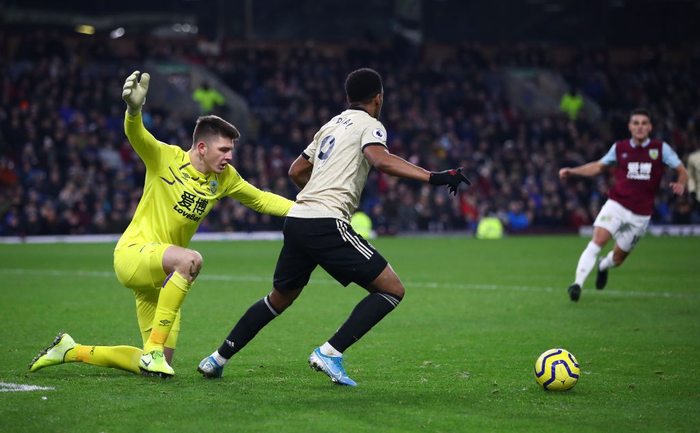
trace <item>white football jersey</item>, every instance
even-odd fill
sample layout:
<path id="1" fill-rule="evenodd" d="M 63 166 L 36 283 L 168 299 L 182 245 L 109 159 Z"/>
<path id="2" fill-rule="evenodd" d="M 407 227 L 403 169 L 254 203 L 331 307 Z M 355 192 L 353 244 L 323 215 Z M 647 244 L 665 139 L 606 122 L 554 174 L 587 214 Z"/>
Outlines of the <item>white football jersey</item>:
<path id="1" fill-rule="evenodd" d="M 381 122 L 371 116 L 363 109 L 349 108 L 326 123 L 316 134 L 313 140 L 302 154 L 314 165 L 309 182 L 297 196 L 296 202 L 288 213 L 289 217 L 306 218 L 336 218 L 349 222 L 358 205 L 371 165 L 363 153 L 364 147 L 370 144 L 378 144 L 386 147 L 387 133 Z"/>

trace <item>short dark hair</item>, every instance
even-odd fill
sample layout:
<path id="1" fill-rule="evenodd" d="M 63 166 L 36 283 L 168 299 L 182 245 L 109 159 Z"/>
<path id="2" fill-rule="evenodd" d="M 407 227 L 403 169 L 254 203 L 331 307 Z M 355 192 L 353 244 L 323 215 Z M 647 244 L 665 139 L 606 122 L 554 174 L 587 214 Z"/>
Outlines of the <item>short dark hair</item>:
<path id="1" fill-rule="evenodd" d="M 240 134 L 236 127 L 230 123 L 219 117 L 214 115 L 209 115 L 205 116 L 202 116 L 197 119 L 193 134 L 193 144 L 213 138 L 219 136 L 233 140 L 238 139 Z"/>
<path id="2" fill-rule="evenodd" d="M 360 103 L 365 104 L 371 102 L 372 99 L 382 92 L 382 79 L 378 72 L 369 68 L 363 68 L 354 71 L 349 74 L 345 83 L 345 90 L 350 103 Z"/>
<path id="3" fill-rule="evenodd" d="M 635 115 L 642 115 L 646 116 L 649 120 L 650 124 L 652 122 L 652 118 L 650 113 L 647 109 L 639 107 L 631 111 L 630 116 L 629 115 L 630 119 Z"/>

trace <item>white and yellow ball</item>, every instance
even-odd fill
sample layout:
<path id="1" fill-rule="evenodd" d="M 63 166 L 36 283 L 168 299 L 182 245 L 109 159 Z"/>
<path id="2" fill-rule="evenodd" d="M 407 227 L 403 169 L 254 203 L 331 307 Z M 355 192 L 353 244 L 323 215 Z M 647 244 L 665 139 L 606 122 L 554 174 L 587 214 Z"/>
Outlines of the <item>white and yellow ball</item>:
<path id="1" fill-rule="evenodd" d="M 537 383 L 545 390 L 558 391 L 564 391 L 572 388 L 578 381 L 580 371 L 579 364 L 575 357 L 567 351 L 560 348 L 545 351 L 538 359 L 534 368 L 534 372 Z"/>

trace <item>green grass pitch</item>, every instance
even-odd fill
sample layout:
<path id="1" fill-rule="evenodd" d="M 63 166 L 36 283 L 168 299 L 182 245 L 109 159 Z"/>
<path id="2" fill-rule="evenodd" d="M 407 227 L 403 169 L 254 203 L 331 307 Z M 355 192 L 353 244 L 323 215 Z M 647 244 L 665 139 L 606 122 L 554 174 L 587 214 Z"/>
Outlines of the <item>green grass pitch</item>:
<path id="1" fill-rule="evenodd" d="M 346 353 L 346 370 L 359 385 L 353 388 L 334 386 L 325 375 L 311 370 L 306 362 L 311 351 L 329 338 L 366 292 L 354 284 L 344 289 L 319 268 L 297 303 L 274 321 L 228 364 L 222 380 L 203 380 L 195 370 L 198 362 L 216 348 L 248 306 L 268 293 L 281 242 L 215 242 L 191 244 L 204 256 L 204 269 L 184 304 L 182 329 L 173 365 L 177 376 L 167 381 L 76 363 L 56 366 L 30 374 L 26 364 L 60 332 L 69 332 L 80 344 L 140 346 L 132 292 L 121 286 L 112 272 L 112 244 L 0 245 L 0 430 L 4 432 L 196 432 L 225 431 L 258 432 L 500 432 L 699 431 L 700 419 L 700 241 L 696 238 L 644 238 L 622 268 L 611 270 L 607 289 L 596 292 L 592 273 L 577 304 L 570 301 L 566 292 L 579 256 L 589 239 L 573 237 L 517 237 L 485 242 L 470 238 L 382 238 L 372 242 L 392 264 L 406 286 L 406 297 L 399 307 Z M 543 351 L 560 346 L 575 354 L 581 366 L 581 379 L 573 389 L 563 393 L 545 392 L 534 382 L 533 363 Z M 12 391 L 18 385 L 52 388 L 32 391 Z"/>

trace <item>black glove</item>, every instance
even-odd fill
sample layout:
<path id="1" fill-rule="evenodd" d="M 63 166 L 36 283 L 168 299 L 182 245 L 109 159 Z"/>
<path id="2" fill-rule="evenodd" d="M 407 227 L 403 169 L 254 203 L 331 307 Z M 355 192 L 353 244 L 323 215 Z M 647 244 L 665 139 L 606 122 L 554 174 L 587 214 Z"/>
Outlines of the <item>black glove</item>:
<path id="1" fill-rule="evenodd" d="M 460 166 L 460 168 L 430 173 L 429 183 L 433 185 L 448 185 L 450 193 L 456 196 L 459 185 L 463 182 L 468 186 L 472 185 L 471 181 L 461 173 L 462 169 Z"/>

